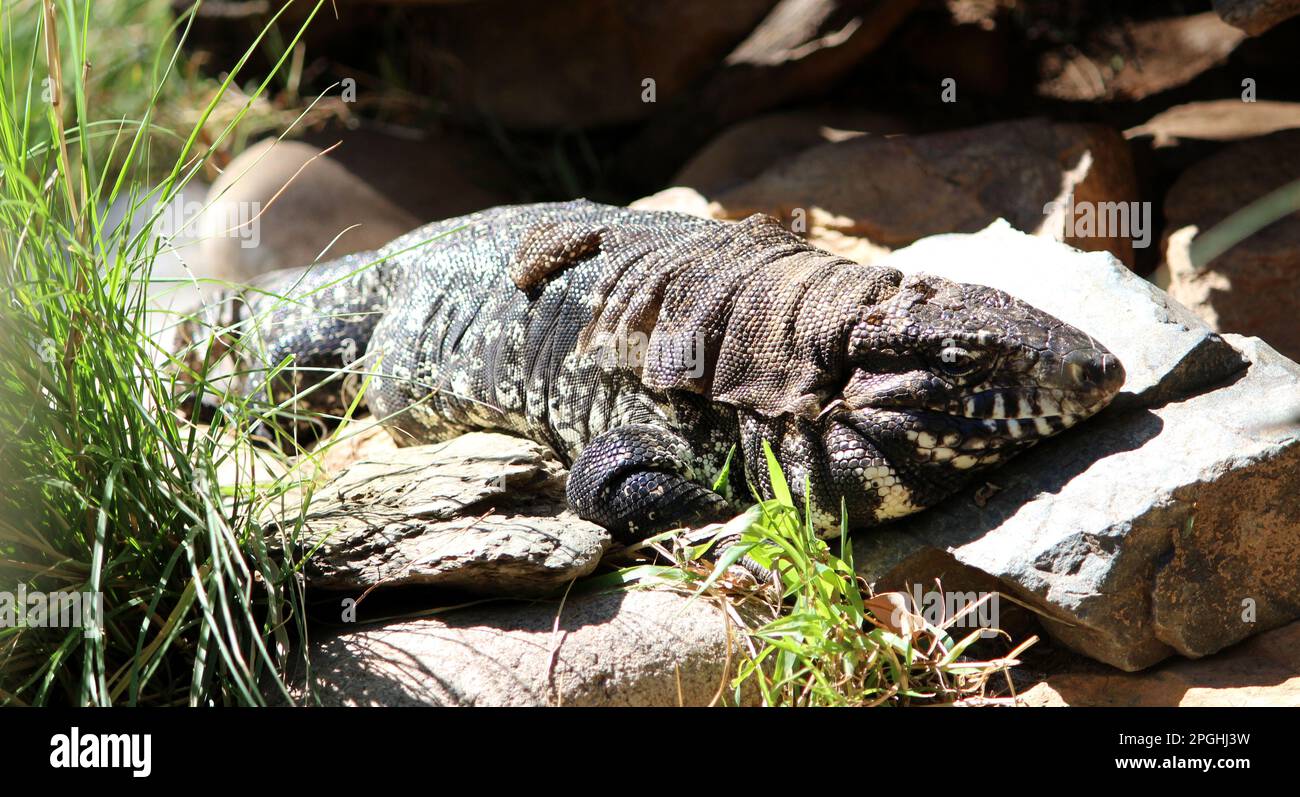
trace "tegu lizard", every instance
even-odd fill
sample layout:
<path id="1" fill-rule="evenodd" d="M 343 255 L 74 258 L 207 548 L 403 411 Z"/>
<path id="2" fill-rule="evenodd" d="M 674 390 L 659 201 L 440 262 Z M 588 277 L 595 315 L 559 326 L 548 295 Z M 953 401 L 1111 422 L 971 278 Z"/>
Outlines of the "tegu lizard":
<path id="1" fill-rule="evenodd" d="M 401 444 L 429 443 L 472 430 L 500 430 L 545 443 L 570 468 L 566 497 L 577 514 L 605 526 L 621 541 L 723 514 L 772 491 L 762 443 L 768 440 L 798 501 L 808 500 L 819 533 L 837 533 L 843 504 L 851 527 L 867 527 L 922 510 L 1042 439 L 1061 432 L 1106 407 L 1125 379 L 1120 361 L 1089 335 L 996 289 L 853 262 L 817 249 L 766 215 L 732 223 L 576 201 L 495 208 L 424 226 L 380 250 L 271 274 L 215 304 L 219 315 L 185 323 L 184 340 L 209 341 L 204 325 L 234 325 L 245 393 L 281 402 L 298 392 L 300 407 L 336 414 L 354 397 L 360 371 L 373 377 L 363 398 Z M 734 448 L 731 478 L 720 494 L 710 487 Z M 264 370 L 288 359 L 292 367 L 267 380 Z"/>

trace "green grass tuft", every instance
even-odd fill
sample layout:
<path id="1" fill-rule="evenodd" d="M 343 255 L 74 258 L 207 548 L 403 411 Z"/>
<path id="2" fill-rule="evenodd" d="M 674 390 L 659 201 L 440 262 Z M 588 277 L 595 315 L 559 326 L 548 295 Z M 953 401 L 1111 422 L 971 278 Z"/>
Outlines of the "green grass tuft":
<path id="1" fill-rule="evenodd" d="M 0 628 L 0 704 L 149 705 L 256 704 L 289 698 L 285 675 L 300 663 L 306 644 L 302 587 L 295 561 L 270 553 L 259 519 L 271 503 L 295 492 L 303 480 L 285 462 L 269 463 L 247 441 L 259 417 L 253 408 L 238 405 L 209 428 L 192 425 L 174 412 L 175 363 L 153 343 L 147 286 L 162 243 L 149 234 L 152 225 L 110 224 L 107 208 L 125 202 L 129 218 L 159 214 L 264 97 L 270 76 L 241 93 L 234 88 L 243 60 L 211 92 L 189 130 L 169 131 L 156 123 L 175 87 L 183 61 L 180 47 L 194 10 L 181 14 L 158 54 L 120 65 L 100 51 L 121 39 L 103 16 L 111 10 L 154 14 L 161 2 L 45 2 L 0 5 L 0 88 L 0 258 L 5 298 L 0 315 L 0 593 L 89 593 L 102 596 L 102 617 L 83 617 L 83 627 L 11 626 Z M 127 96 L 147 98 L 132 114 L 121 110 Z M 139 23 L 156 32 L 156 16 Z M 156 189 L 141 190 L 159 175 Z"/>
<path id="2" fill-rule="evenodd" d="M 740 533 L 740 540 L 710 564 L 703 556 L 709 545 L 665 547 L 674 534 L 659 535 L 651 545 L 674 565 L 642 565 L 624 570 L 608 583 L 672 588 L 719 600 L 740 633 L 745 656 L 730 684 L 730 701 L 739 704 L 757 701 L 768 706 L 845 706 L 974 704 L 983 702 L 990 679 L 1018 664 L 1017 656 L 1035 640 L 1029 640 L 1004 657 L 988 661 L 972 660 L 965 653 L 981 634 L 979 629 L 956 641 L 947 632 L 977 604 L 935 626 L 922 617 L 901 593 L 874 594 L 854 570 L 846 520 L 842 512 L 839 556 L 814 532 L 809 506 L 798 506 L 769 444 L 763 442 L 773 494 L 715 532 L 714 541 Z M 753 585 L 730 567 L 744 555 L 772 573 L 772 583 Z"/>

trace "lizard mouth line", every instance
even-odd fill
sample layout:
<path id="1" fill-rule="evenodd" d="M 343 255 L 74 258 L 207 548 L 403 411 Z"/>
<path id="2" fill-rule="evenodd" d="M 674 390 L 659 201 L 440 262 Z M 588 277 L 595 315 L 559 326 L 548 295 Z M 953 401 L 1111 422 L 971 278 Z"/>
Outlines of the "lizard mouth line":
<path id="1" fill-rule="evenodd" d="M 990 391 L 939 405 L 915 404 L 896 402 L 867 403 L 857 408 L 841 401 L 827 407 L 822 416 L 836 417 L 866 412 L 881 412 L 944 418 L 960 421 L 1003 424 L 1012 420 L 1031 425 L 1040 421 L 1067 427 L 1099 411 L 1105 403 L 1103 399 L 1092 397 L 1086 398 L 1070 396 L 1049 399 L 1014 397 Z"/>
<path id="2" fill-rule="evenodd" d="M 924 447 L 950 448 L 954 451 L 976 454 L 1012 449 L 1066 431 L 1088 415 L 1068 413 L 1027 418 L 975 418 L 928 408 L 902 408 L 894 406 L 886 408 L 864 408 L 868 414 L 873 410 L 908 416 L 919 422 L 908 434 L 912 443 Z M 861 411 L 846 410 L 830 417 L 868 439 L 876 439 L 871 422 Z"/>
<path id="3" fill-rule="evenodd" d="M 941 403 L 917 405 L 911 409 L 957 418 L 981 421 L 1019 421 L 1032 424 L 1036 421 L 1060 422 L 1068 426 L 1099 411 L 1109 402 L 1111 395 L 1097 391 L 1031 387 L 1027 388 L 994 388 L 958 397 Z"/>
<path id="4" fill-rule="evenodd" d="M 1040 420 L 1071 423 L 1094 412 L 1105 399 L 1104 395 L 1089 391 L 1036 388 L 1002 389 L 994 388 L 971 394 L 931 409 L 967 419 L 1000 421 L 1015 420 L 1029 422 Z"/>

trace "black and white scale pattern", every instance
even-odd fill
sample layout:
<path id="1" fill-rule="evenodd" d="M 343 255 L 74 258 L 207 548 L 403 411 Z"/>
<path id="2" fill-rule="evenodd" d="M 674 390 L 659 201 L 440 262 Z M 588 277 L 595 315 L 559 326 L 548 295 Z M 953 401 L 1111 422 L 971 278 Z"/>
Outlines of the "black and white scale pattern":
<path id="1" fill-rule="evenodd" d="M 813 248 L 765 215 L 731 223 L 576 202 L 501 207 L 428 225 L 375 252 L 271 274 L 219 305 L 218 319 L 238 322 L 253 372 L 291 356 L 296 368 L 271 380 L 271 396 L 279 399 L 320 383 L 304 401 L 319 411 L 339 412 L 355 394 L 360 372 L 375 374 L 365 399 L 401 443 L 426 443 L 478 428 L 515 433 L 549 445 L 571 468 L 567 494 L 576 511 L 626 539 L 717 514 L 770 492 L 761 441 L 769 440 L 797 496 L 808 486 L 819 531 L 838 531 L 842 497 L 853 526 L 869 526 L 931 506 L 979 473 L 1105 407 L 1124 380 L 1118 359 L 1080 331 L 996 290 L 854 263 Z M 725 497 L 708 489 L 734 446 L 737 456 Z M 255 376 L 242 389 L 251 394 L 267 387 Z M 203 341 L 205 331 L 192 324 L 187 339 Z"/>

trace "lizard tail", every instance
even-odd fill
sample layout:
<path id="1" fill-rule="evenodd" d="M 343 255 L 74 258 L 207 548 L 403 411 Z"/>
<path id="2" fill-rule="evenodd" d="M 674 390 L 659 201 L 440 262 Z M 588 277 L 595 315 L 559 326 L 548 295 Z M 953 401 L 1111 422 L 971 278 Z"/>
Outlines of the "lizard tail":
<path id="1" fill-rule="evenodd" d="M 328 430 L 353 405 L 367 365 L 367 349 L 375 327 L 387 303 L 387 270 L 373 267 L 378 255 L 367 251 L 322 264 L 267 273 L 247 285 L 227 290 L 181 313 L 172 345 L 179 407 L 193 419 L 207 421 L 236 403 L 253 407 L 260 420 L 254 429 L 272 437 L 275 429 L 311 429 L 314 437 Z"/>

